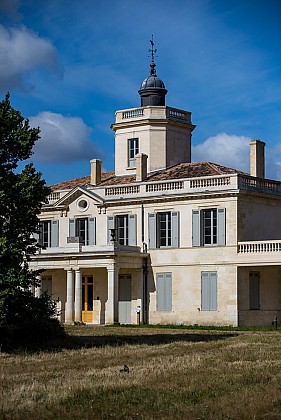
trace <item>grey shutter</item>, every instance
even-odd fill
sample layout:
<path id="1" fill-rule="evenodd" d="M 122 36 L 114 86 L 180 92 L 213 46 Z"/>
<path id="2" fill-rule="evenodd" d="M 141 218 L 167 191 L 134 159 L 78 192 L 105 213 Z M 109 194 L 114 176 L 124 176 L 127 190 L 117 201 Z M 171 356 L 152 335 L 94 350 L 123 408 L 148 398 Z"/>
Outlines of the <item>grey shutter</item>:
<path id="1" fill-rule="evenodd" d="M 108 242 L 109 244 L 111 241 L 111 229 L 114 229 L 115 227 L 115 220 L 114 216 L 108 216 L 107 219 L 107 228 L 108 236 L 107 234 Z"/>
<path id="2" fill-rule="evenodd" d="M 94 217 L 88 219 L 88 241 L 89 245 L 95 245 L 96 243 L 96 218 Z"/>
<path id="3" fill-rule="evenodd" d="M 75 237 L 75 219 L 69 219 L 69 237 Z"/>
<path id="4" fill-rule="evenodd" d="M 201 309 L 202 311 L 206 311 L 209 310 L 209 272 L 201 272 Z"/>
<path id="5" fill-rule="evenodd" d="M 33 236 L 37 243 L 42 244 L 42 222 L 39 222 L 38 228 L 38 232 L 34 232 L 33 235 Z"/>
<path id="6" fill-rule="evenodd" d="M 179 247 L 179 212 L 172 212 L 171 215 L 171 236 L 172 234 L 171 242 L 171 246 L 174 247 Z"/>
<path id="7" fill-rule="evenodd" d="M 157 273 L 156 282 L 156 307 L 157 311 L 162 311 L 164 307 L 165 298 L 164 285 L 164 273 Z"/>
<path id="8" fill-rule="evenodd" d="M 156 247 L 156 214 L 154 213 L 152 214 L 148 214 L 148 230 L 149 248 L 151 249 L 155 249 Z"/>
<path id="9" fill-rule="evenodd" d="M 204 311 L 216 311 L 217 309 L 217 272 L 201 272 L 201 310 Z"/>
<path id="10" fill-rule="evenodd" d="M 57 220 L 52 220 L 51 223 L 51 247 L 58 247 L 59 245 L 59 221 Z"/>
<path id="11" fill-rule="evenodd" d="M 210 288 L 210 297 L 209 306 L 209 310 L 214 311 L 218 310 L 217 309 L 217 273 L 215 272 L 210 272 L 210 278 L 209 276 L 210 282 L 209 280 Z"/>
<path id="12" fill-rule="evenodd" d="M 136 246 L 137 244 L 137 234 L 136 227 L 137 229 L 136 220 L 136 215 L 132 214 L 131 213 L 128 217 L 128 245 L 132 246 Z"/>
<path id="13" fill-rule="evenodd" d="M 249 281 L 249 309 L 254 310 L 259 310 L 260 308 L 260 281 L 259 272 L 250 272 Z"/>
<path id="14" fill-rule="evenodd" d="M 157 293 L 157 311 L 171 311 L 172 309 L 172 273 L 157 273 L 156 281 Z"/>
<path id="15" fill-rule="evenodd" d="M 217 216 L 218 218 L 218 233 L 217 244 L 220 245 L 225 245 L 225 210 L 224 208 L 220 208 L 219 207 Z"/>
<path id="16" fill-rule="evenodd" d="M 200 211 L 198 210 L 192 210 L 192 246 L 200 246 Z"/>

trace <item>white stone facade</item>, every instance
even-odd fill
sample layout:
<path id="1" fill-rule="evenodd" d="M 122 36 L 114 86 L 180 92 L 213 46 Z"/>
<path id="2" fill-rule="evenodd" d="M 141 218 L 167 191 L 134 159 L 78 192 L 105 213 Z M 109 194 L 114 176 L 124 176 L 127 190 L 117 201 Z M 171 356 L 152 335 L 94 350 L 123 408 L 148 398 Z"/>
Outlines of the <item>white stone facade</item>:
<path id="1" fill-rule="evenodd" d="M 244 325 L 269 325 L 276 316 L 281 316 L 281 225 L 279 221 L 281 210 L 281 183 L 251 176 L 232 169 L 209 163 L 190 163 L 191 133 L 194 128 L 190 113 L 163 106 L 157 107 L 151 106 L 116 112 L 116 122 L 111 126 L 115 132 L 116 146 L 115 174 L 92 173 L 88 178 L 55 185 L 48 205 L 44 206 L 40 218 L 42 223 L 39 241 L 45 246 L 31 261 L 32 268 L 45 270 L 42 275 L 41 290 L 49 290 L 61 311 L 60 320 L 67 323 L 82 321 L 97 324 L 113 323 L 132 324 L 140 322 L 155 324 Z M 146 179 L 135 181 L 136 167 L 129 164 L 129 139 L 138 139 L 136 153 L 147 155 Z M 92 160 L 92 171 L 100 171 L 100 164 Z"/>

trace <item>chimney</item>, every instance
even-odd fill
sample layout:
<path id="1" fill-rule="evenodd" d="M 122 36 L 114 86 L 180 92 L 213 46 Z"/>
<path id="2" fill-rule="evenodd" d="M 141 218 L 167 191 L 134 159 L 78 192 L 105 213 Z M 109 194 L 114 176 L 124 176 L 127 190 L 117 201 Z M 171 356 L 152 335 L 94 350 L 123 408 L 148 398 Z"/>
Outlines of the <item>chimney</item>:
<path id="1" fill-rule="evenodd" d="M 140 153 L 135 156 L 136 162 L 136 181 L 139 182 L 145 180 L 147 177 L 147 161 L 148 157 L 146 154 Z"/>
<path id="2" fill-rule="evenodd" d="M 100 184 L 101 182 L 101 171 L 102 161 L 98 159 L 93 159 L 90 161 L 91 167 L 91 184 L 95 186 Z"/>
<path id="3" fill-rule="evenodd" d="M 265 174 L 264 152 L 265 144 L 264 142 L 258 139 L 250 141 L 250 175 L 255 177 L 264 178 Z"/>

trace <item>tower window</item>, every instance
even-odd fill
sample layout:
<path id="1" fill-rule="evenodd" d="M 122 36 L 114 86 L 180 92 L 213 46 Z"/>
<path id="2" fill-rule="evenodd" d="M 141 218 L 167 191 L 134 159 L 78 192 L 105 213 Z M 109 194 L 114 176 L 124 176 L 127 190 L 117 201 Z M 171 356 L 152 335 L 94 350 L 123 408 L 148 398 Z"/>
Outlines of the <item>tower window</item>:
<path id="1" fill-rule="evenodd" d="M 131 138 L 133 139 L 128 139 L 128 165 L 131 169 L 132 168 L 136 166 L 136 162 L 135 157 L 139 152 L 139 139 L 137 138 Z"/>

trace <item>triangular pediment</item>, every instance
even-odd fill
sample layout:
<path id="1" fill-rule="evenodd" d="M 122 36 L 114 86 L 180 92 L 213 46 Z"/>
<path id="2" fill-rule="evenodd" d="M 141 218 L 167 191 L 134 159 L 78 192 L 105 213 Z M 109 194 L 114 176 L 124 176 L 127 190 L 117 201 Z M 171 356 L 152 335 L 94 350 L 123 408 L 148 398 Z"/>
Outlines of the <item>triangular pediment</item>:
<path id="1" fill-rule="evenodd" d="M 76 187 L 72 190 L 66 194 L 56 202 L 53 205 L 53 207 L 69 206 L 70 204 L 78 198 L 83 195 L 88 197 L 91 200 L 97 205 L 102 205 L 104 202 L 103 198 L 99 196 L 99 195 L 88 189 L 80 186 L 81 187 Z"/>

